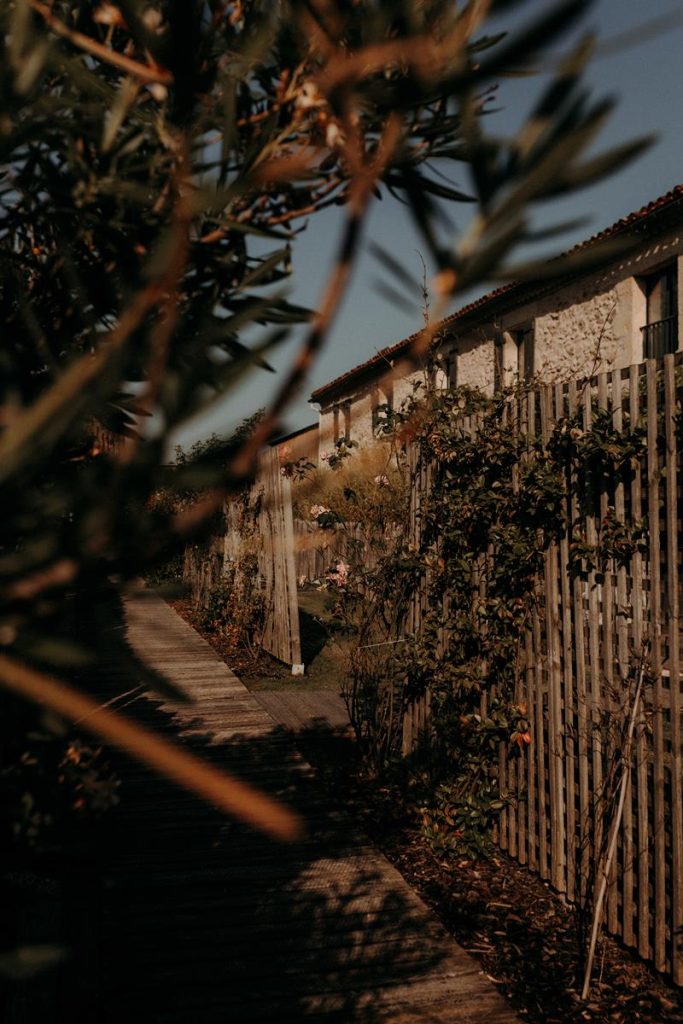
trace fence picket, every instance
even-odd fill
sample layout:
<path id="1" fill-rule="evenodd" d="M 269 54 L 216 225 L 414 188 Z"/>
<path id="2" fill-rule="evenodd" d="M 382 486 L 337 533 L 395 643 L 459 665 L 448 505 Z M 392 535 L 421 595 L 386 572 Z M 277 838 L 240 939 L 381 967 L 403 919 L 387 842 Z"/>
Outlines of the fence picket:
<path id="1" fill-rule="evenodd" d="M 575 898 L 576 852 L 575 842 L 576 828 L 576 803 L 575 799 L 576 777 L 576 746 L 572 724 L 574 701 L 574 670 L 572 662 L 572 622 L 571 589 L 569 571 L 569 548 L 571 533 L 571 516 L 570 497 L 562 504 L 566 523 L 561 535 L 559 545 L 560 614 L 562 647 L 560 718 L 562 745 L 562 754 L 565 764 L 564 796 L 566 820 L 565 828 L 566 890 L 569 901 Z M 565 390 L 559 383 L 555 388 L 555 412 L 556 422 L 565 419 Z"/>
<path id="2" fill-rule="evenodd" d="M 623 942 L 631 947 L 635 942 L 633 923 L 634 890 L 633 795 L 632 772 L 629 771 L 621 832 L 619 871 L 621 882 L 621 916 L 619 928 Z M 622 685 L 628 685 L 631 671 L 628 642 L 628 594 L 626 565 L 620 564 L 617 569 L 615 625 L 617 637 L 617 666 Z M 620 435 L 624 430 L 623 401 L 623 375 L 621 369 L 612 372 L 612 422 L 615 429 Z M 615 481 L 614 502 L 615 514 L 618 522 L 626 522 L 626 512 L 624 470 L 622 470 Z M 629 524 L 633 526 L 632 516 Z"/>
<path id="3" fill-rule="evenodd" d="M 666 484 L 667 598 L 667 631 L 668 649 L 670 738 L 671 750 L 668 772 L 670 783 L 668 788 L 671 794 L 671 912 L 669 925 L 672 975 L 676 983 L 683 984 L 683 796 L 683 764 L 681 742 L 681 716 L 679 615 L 680 611 L 679 590 L 678 503 L 677 426 L 676 390 L 674 356 L 666 355 L 664 359 L 664 407 L 666 455 Z"/>
<path id="4" fill-rule="evenodd" d="M 603 573 L 600 635 L 602 677 L 604 682 L 603 706 L 608 709 L 611 721 L 615 721 L 619 708 L 619 702 L 616 698 L 614 686 L 614 645 L 615 633 L 613 577 L 615 571 L 613 558 L 609 557 Z M 607 891 L 607 923 L 611 934 L 618 934 L 620 927 L 618 915 L 617 870 L 617 862 L 615 857 L 611 865 Z M 605 529 L 611 509 L 610 497 L 611 481 L 606 477 L 600 484 L 600 532 Z M 598 410 L 604 414 L 609 413 L 608 374 L 603 372 L 598 377 Z M 606 752 L 608 764 L 614 764 L 619 755 L 612 729 L 608 725 L 606 740 L 607 748 Z"/>
<path id="5" fill-rule="evenodd" d="M 539 851 L 537 801 L 536 752 L 533 743 L 527 746 L 524 761 L 524 769 L 526 776 L 526 786 L 523 809 L 526 826 L 526 841 L 519 847 L 524 851 L 525 861 L 532 870 L 539 870 Z M 534 733 L 533 703 L 534 699 L 536 674 L 536 664 L 534 644 L 534 617 L 532 612 L 526 625 L 524 636 L 524 696 L 530 723 L 530 733 Z M 529 392 L 521 396 L 518 403 L 519 417 L 519 429 L 522 435 L 523 444 L 527 443 L 530 433 Z M 524 447 L 522 447 L 520 458 L 523 462 L 525 458 Z"/>
<path id="6" fill-rule="evenodd" d="M 594 567 L 588 573 L 588 629 L 587 708 L 586 724 L 589 731 L 587 741 L 590 754 L 591 821 L 589 827 L 584 827 L 583 843 L 588 846 L 591 858 L 597 859 L 602 849 L 604 830 L 601 803 L 604 779 L 602 734 L 600 716 L 602 701 L 602 683 L 600 671 L 600 584 Z M 595 480 L 588 481 L 587 492 L 591 507 L 585 517 L 585 531 L 587 544 L 595 551 L 598 545 L 595 510 Z M 583 431 L 590 431 L 593 422 L 591 385 L 589 381 L 584 389 L 583 402 Z"/>
<path id="7" fill-rule="evenodd" d="M 514 775 L 514 796 L 517 830 L 517 859 L 522 865 L 528 862 L 528 833 L 529 827 L 528 816 L 527 759 L 521 754 L 515 758 Z M 529 694 L 527 672 L 527 645 L 529 634 L 526 627 L 518 640 L 517 659 L 517 679 L 515 695 L 515 701 L 518 707 L 528 705 Z M 522 427 L 521 418 L 521 403 L 516 395 L 510 402 L 510 424 L 516 438 L 519 442 Z M 517 463 L 512 469 L 512 483 L 515 493 L 520 491 L 520 468 Z"/>
<path id="8" fill-rule="evenodd" d="M 546 748 L 544 724 L 544 675 L 547 680 L 547 665 L 544 669 L 541 621 L 539 607 L 542 588 L 539 579 L 537 586 L 539 600 L 535 601 L 531 614 L 535 676 L 533 685 L 534 699 L 533 705 L 534 711 L 532 729 L 532 745 L 535 751 L 535 786 L 536 838 L 538 854 L 538 872 L 546 880 L 549 876 L 548 853 L 548 824 L 546 779 Z M 537 437 L 536 391 L 529 391 L 527 395 L 527 429 L 530 440 Z"/>
<path id="9" fill-rule="evenodd" d="M 650 628 L 652 672 L 654 678 L 652 714 L 653 718 L 653 830 L 654 862 L 654 963 L 657 970 L 664 971 L 666 967 L 666 940 L 665 913 L 666 891 L 666 844 L 663 710 L 661 613 L 660 474 L 658 447 L 658 393 L 657 362 L 649 359 L 646 366 L 647 406 L 647 454 L 648 510 L 650 597 Z"/>
<path id="10" fill-rule="evenodd" d="M 558 543 L 553 538 L 548 545 L 544 554 L 544 581 L 548 706 L 548 754 L 551 862 L 550 878 L 557 891 L 566 891 L 565 855 L 566 845 L 565 833 L 564 784 L 564 763 L 562 755 L 561 682 L 558 576 Z M 552 389 L 544 385 L 541 389 L 541 434 L 543 442 L 547 445 L 553 425 L 552 402 Z"/>
<path id="11" fill-rule="evenodd" d="M 571 728 L 577 753 L 578 791 L 578 819 L 575 823 L 575 834 L 569 836 L 569 841 L 574 850 L 573 859 L 576 866 L 575 897 L 582 901 L 585 895 L 583 889 L 588 873 L 589 848 L 585 840 L 590 818 L 589 761 L 588 735 L 586 656 L 586 619 L 583 581 L 575 573 L 572 583 L 572 597 L 574 660 L 576 683 L 573 703 L 567 704 L 566 715 L 571 714 Z M 568 483 L 570 530 L 573 536 L 574 524 L 579 524 L 579 513 L 576 472 L 572 469 Z M 576 382 L 572 380 L 568 386 L 568 413 L 572 423 L 579 412 L 579 399 Z"/>
<path id="12" fill-rule="evenodd" d="M 637 822 L 635 859 L 634 868 L 637 864 L 637 896 L 638 900 L 637 923 L 638 950 L 641 956 L 648 959 L 651 954 L 649 900 L 650 870 L 649 816 L 648 797 L 648 753 L 645 702 L 643 702 L 638 724 L 636 743 L 636 800 Z M 644 577 L 643 556 L 637 550 L 632 559 L 631 610 L 634 654 L 639 658 L 643 656 L 643 643 L 645 638 Z M 629 371 L 629 406 L 630 428 L 632 432 L 641 424 L 640 381 L 639 367 L 633 365 Z M 632 523 L 641 520 L 643 515 L 642 470 L 637 467 L 632 476 L 630 494 Z"/>

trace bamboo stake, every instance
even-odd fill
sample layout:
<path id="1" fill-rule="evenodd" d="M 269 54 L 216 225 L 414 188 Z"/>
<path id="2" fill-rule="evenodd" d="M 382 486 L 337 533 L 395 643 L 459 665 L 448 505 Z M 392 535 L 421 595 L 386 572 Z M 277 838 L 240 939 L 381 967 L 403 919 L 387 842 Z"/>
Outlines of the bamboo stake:
<path id="1" fill-rule="evenodd" d="M 586 1000 L 589 996 L 591 976 L 595 955 L 598 935 L 602 917 L 602 910 L 612 864 L 616 850 L 618 838 L 632 766 L 632 755 L 633 739 L 645 672 L 645 659 L 643 650 L 635 694 L 631 711 L 623 761 L 623 772 L 620 784 L 619 799 L 616 814 L 611 827 L 611 833 L 604 865 L 601 872 L 600 883 L 593 914 L 591 936 L 582 989 L 582 999 Z"/>

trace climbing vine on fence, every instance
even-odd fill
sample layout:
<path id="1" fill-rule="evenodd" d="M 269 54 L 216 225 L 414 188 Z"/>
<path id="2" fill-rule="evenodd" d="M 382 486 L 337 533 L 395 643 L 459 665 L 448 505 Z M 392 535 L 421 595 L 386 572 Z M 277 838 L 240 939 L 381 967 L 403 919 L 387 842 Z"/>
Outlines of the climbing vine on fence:
<path id="1" fill-rule="evenodd" d="M 498 766 L 501 749 L 507 758 L 517 758 L 531 741 L 522 684 L 524 637 L 540 595 L 545 549 L 556 538 L 568 534 L 569 563 L 564 570 L 583 578 L 609 564 L 622 565 L 644 541 L 646 523 L 629 526 L 619 520 L 613 507 L 601 505 L 601 496 L 617 476 L 623 480 L 638 469 L 645 433 L 638 423 L 617 432 L 608 414 L 595 411 L 590 429 L 582 426 L 578 416 L 561 418 L 543 437 L 529 431 L 522 414 L 526 392 L 512 388 L 491 398 L 471 389 L 439 391 L 427 388 L 392 418 L 391 430 L 417 446 L 418 462 L 429 467 L 431 482 L 421 495 L 418 521 L 420 540 L 411 549 L 397 544 L 376 569 L 383 586 L 359 566 L 357 573 L 365 619 L 354 606 L 367 645 L 367 622 L 378 620 L 377 593 L 390 600 L 393 636 L 398 620 L 406 622 L 407 602 L 399 581 L 409 579 L 421 589 L 424 608 L 418 633 L 387 653 L 379 646 L 385 671 L 402 680 L 400 700 L 392 699 L 393 717 L 385 713 L 379 730 L 375 722 L 375 746 L 387 760 L 397 749 L 396 714 L 429 689 L 431 704 L 428 735 L 412 759 L 415 769 L 408 784 L 412 803 L 420 812 L 425 832 L 436 847 L 475 852 L 489 841 L 491 826 L 507 798 L 500 788 Z M 596 540 L 590 543 L 580 527 L 586 515 L 595 516 Z M 365 657 L 359 660 L 365 674 L 377 685 Z M 404 599 L 400 616 L 392 605 Z M 574 508 L 575 521 L 569 521 L 569 508 Z"/>

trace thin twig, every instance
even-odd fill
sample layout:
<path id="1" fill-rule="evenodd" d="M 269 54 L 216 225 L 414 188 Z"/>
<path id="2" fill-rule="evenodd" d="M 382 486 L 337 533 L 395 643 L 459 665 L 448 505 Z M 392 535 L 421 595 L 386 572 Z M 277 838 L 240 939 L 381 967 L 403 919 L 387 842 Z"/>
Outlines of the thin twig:
<path id="1" fill-rule="evenodd" d="M 637 684 L 632 706 L 625 746 L 622 757 L 623 771 L 620 783 L 619 799 L 615 816 L 611 828 L 611 835 L 604 864 L 602 868 L 599 888 L 594 907 L 590 942 L 584 977 L 582 992 L 582 999 L 587 1000 L 590 990 L 591 977 L 602 916 L 602 910 L 612 863 L 616 851 L 619 831 L 623 814 L 628 784 L 631 775 L 633 738 L 645 673 L 645 653 L 643 649 Z"/>
<path id="2" fill-rule="evenodd" d="M 78 395 L 77 399 L 70 403 L 68 415 L 72 417 L 77 415 L 91 382 L 101 374 L 111 358 L 137 328 L 147 314 L 163 297 L 163 289 L 159 282 L 152 282 L 135 296 L 121 315 L 117 324 L 110 333 L 102 338 L 95 354 L 87 353 L 71 364 L 49 389 L 22 413 L 0 439 L 0 480 L 8 478 L 15 470 L 20 460 L 25 445 L 40 437 L 46 425 L 60 415 L 64 415 L 65 396 Z"/>
<path id="3" fill-rule="evenodd" d="M 109 708 L 124 698 L 132 696 L 134 694 L 137 696 L 133 699 L 136 699 L 143 696 L 143 686 L 141 684 L 131 689 L 116 695 L 109 700 L 98 706 L 99 709 Z M 79 725 L 87 719 L 84 717 L 74 722 L 75 725 Z M 132 701 L 128 701 L 123 705 L 119 705 L 119 711 L 124 707 L 128 705 Z"/>
<path id="4" fill-rule="evenodd" d="M 171 339 L 179 318 L 181 286 L 187 263 L 192 216 L 188 187 L 191 176 L 191 169 L 188 154 L 187 137 L 181 136 L 178 141 L 179 158 L 174 175 L 175 199 L 172 226 L 177 236 L 172 255 L 161 282 L 163 297 L 159 305 L 158 321 L 152 332 L 146 388 L 138 403 L 143 410 L 151 414 L 154 409 L 167 365 Z"/>
<path id="5" fill-rule="evenodd" d="M 395 644 L 402 642 L 406 642 L 409 638 L 403 637 L 397 639 L 368 644 L 361 645 L 356 648 L 359 650 Z"/>
<path id="6" fill-rule="evenodd" d="M 267 414 L 260 423 L 250 439 L 236 458 L 234 468 L 238 476 L 246 475 L 257 451 L 266 442 L 291 396 L 297 392 L 316 356 L 322 347 L 332 325 L 344 294 L 349 284 L 355 257 L 360 240 L 363 221 L 376 181 L 382 174 L 393 154 L 399 140 L 402 122 L 396 115 L 388 120 L 374 160 L 368 167 L 364 165 L 362 155 L 362 141 L 353 134 L 350 126 L 345 126 L 349 137 L 346 156 L 354 165 L 355 173 L 349 188 L 348 216 L 339 247 L 338 256 L 326 287 L 320 307 L 288 375 L 282 384 Z"/>

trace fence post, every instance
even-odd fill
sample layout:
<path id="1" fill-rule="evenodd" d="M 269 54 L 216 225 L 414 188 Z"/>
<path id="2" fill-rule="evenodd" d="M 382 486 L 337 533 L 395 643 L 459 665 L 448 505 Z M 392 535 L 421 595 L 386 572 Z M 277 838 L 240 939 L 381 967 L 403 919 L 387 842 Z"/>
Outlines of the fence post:
<path id="1" fill-rule="evenodd" d="M 561 707 L 562 702 L 559 619 L 558 570 L 558 544 L 551 538 L 544 553 L 544 584 L 548 701 L 548 758 L 550 793 L 550 838 L 551 852 L 550 875 L 553 886 L 560 892 L 566 891 L 566 837 L 564 795 L 564 772 Z M 541 389 L 541 432 L 544 445 L 548 442 L 553 425 L 552 394 L 551 386 L 545 385 Z"/>
<path id="2" fill-rule="evenodd" d="M 671 917 L 670 922 L 672 973 L 674 982 L 683 985 L 683 769 L 681 739 L 681 702 L 680 679 L 679 622 L 680 607 L 679 594 L 678 507 L 677 422 L 675 358 L 672 354 L 664 356 L 664 403 L 666 458 L 666 493 L 667 585 L 668 602 L 667 613 L 667 634 L 669 654 L 669 705 L 671 748 L 670 784 L 671 800 L 671 844 L 672 854 Z"/>
<path id="3" fill-rule="evenodd" d="M 661 588 L 660 506 L 660 474 L 658 444 L 658 395 L 657 362 L 649 359 L 646 366 L 647 397 L 648 523 L 650 550 L 650 627 L 653 675 L 654 679 L 653 726 L 654 766 L 653 836 L 654 848 L 654 963 L 657 970 L 664 971 L 666 967 L 666 937 L 665 933 L 666 905 L 666 863 L 664 749 L 662 687 Z"/>

